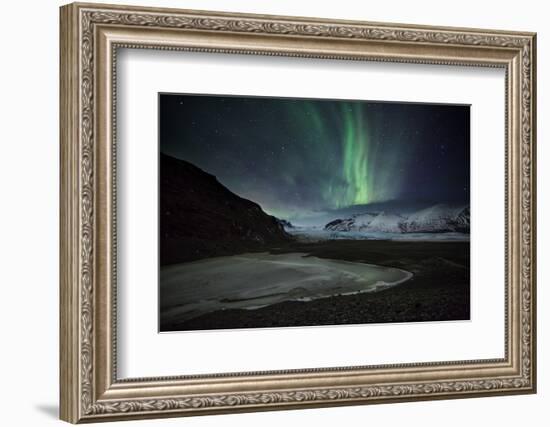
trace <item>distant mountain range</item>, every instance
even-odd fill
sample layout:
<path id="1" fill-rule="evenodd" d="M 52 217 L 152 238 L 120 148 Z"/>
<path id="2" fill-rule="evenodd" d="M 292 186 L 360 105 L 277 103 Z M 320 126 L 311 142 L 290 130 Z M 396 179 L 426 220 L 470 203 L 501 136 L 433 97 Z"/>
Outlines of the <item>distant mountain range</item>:
<path id="1" fill-rule="evenodd" d="M 258 204 L 238 196 L 222 185 L 217 178 L 186 161 L 174 158 L 161 153 L 160 160 L 160 264 L 165 265 L 190 261 L 215 256 L 230 255 L 263 248 L 290 240 L 290 235 L 285 232 L 283 224 L 280 220 L 265 213 Z"/>
<path id="2" fill-rule="evenodd" d="M 404 214 L 384 212 L 370 212 L 355 214 L 350 217 L 341 219 L 336 219 L 325 225 L 324 229 L 329 231 L 350 232 L 367 232 L 410 233 L 440 233 L 451 232 L 470 233 L 470 210 L 469 206 L 452 206 L 444 204 L 437 204 L 411 213 Z"/>

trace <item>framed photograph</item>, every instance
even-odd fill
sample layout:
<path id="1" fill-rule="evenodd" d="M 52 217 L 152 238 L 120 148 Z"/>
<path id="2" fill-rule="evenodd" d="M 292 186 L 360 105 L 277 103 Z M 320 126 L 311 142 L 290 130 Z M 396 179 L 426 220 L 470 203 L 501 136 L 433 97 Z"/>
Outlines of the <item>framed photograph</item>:
<path id="1" fill-rule="evenodd" d="M 466 105 L 181 94 L 160 93 L 159 98 L 159 298 L 160 332 L 249 328 L 457 320 L 470 320 L 470 122 L 470 106 Z"/>
<path id="2" fill-rule="evenodd" d="M 61 418 L 72 423 L 221 413 L 529 393 L 536 392 L 535 245 L 535 114 L 536 50 L 534 33 L 436 27 L 89 4 L 73 4 L 61 7 L 61 215 L 60 352 Z"/>

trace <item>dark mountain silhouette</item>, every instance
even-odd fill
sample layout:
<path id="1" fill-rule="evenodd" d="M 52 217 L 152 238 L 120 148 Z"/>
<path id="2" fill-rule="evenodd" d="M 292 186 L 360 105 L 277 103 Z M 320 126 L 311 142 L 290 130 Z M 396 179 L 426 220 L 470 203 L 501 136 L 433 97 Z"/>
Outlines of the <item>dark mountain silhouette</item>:
<path id="1" fill-rule="evenodd" d="M 290 237 L 286 232 L 278 219 L 265 213 L 258 204 L 238 196 L 222 185 L 215 176 L 207 173 L 190 163 L 161 153 L 160 160 L 160 264 L 165 265 L 196 260 L 209 257 L 235 254 L 249 251 L 266 249 L 273 245 L 289 241 Z"/>

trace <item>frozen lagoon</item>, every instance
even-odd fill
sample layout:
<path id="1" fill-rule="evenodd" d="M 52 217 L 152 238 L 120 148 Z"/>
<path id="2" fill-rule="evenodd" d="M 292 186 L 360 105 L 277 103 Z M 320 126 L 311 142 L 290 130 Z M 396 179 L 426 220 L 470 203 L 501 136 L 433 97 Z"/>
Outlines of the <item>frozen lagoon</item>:
<path id="1" fill-rule="evenodd" d="M 312 257 L 305 253 L 294 253 L 273 255 L 268 253 L 252 253 L 239 255 L 213 258 L 160 268 L 160 312 L 161 324 L 184 321 L 206 313 L 227 309 L 254 309 L 284 301 L 295 300 L 306 301 L 314 299 L 338 295 L 372 292 L 402 283 L 412 277 L 412 273 L 399 269 L 362 263 Z"/>

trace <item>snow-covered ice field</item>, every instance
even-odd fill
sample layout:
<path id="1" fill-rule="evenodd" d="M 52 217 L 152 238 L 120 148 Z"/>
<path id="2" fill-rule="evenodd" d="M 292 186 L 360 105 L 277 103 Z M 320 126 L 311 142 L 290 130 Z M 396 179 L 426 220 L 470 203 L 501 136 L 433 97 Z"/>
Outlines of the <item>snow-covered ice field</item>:
<path id="1" fill-rule="evenodd" d="M 284 229 L 289 233 L 303 241 L 310 241 L 333 240 L 343 239 L 358 240 L 395 240 L 418 241 L 470 241 L 470 234 L 456 232 L 434 233 L 403 233 L 381 232 L 357 231 L 338 231 L 328 230 L 318 227 L 295 227 Z"/>

